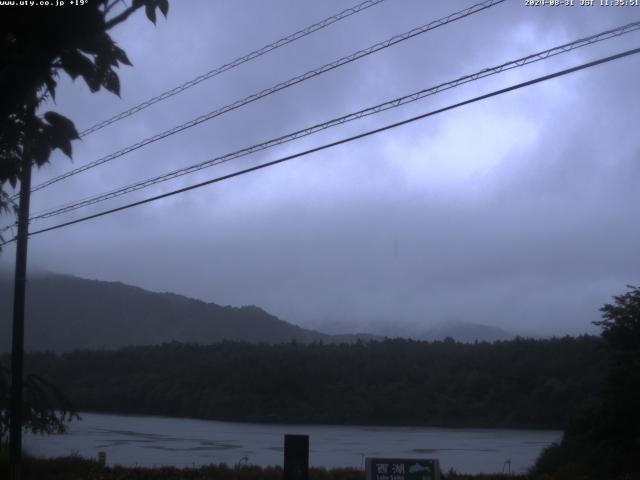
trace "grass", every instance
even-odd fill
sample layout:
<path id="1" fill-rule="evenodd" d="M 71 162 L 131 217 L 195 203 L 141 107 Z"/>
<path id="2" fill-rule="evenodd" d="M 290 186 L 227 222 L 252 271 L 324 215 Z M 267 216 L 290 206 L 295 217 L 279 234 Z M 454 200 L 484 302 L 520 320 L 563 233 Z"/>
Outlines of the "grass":
<path id="1" fill-rule="evenodd" d="M 25 458 L 22 474 L 22 480 L 282 480 L 283 472 L 281 467 L 271 467 L 243 466 L 236 468 L 223 464 L 206 466 L 195 468 L 183 468 L 167 467 L 155 468 L 133 467 L 105 467 L 96 461 L 76 456 L 42 459 L 30 457 Z M 473 475 L 459 474 L 452 471 L 442 474 L 442 480 L 566 480 L 543 475 L 477 474 Z M 309 480 L 364 480 L 364 470 L 348 468 L 331 469 L 311 468 L 309 472 Z M 9 478 L 6 457 L 0 453 L 0 479 Z M 640 480 L 640 476 L 628 476 L 619 480 Z"/>
<path id="2" fill-rule="evenodd" d="M 272 467 L 243 466 L 236 468 L 222 464 L 191 468 L 162 467 L 158 468 L 132 467 L 104 467 L 95 460 L 90 460 L 77 456 L 69 456 L 50 459 L 42 459 L 30 457 L 25 459 L 22 474 L 23 480 L 282 480 L 284 474 L 281 467 Z M 311 468 L 309 472 L 309 480 L 364 480 L 364 471 L 352 468 L 324 469 L 320 468 Z M 443 475 L 443 480 L 554 480 L 525 476 L 503 475 L 462 475 L 451 472 Z M 8 478 L 6 457 L 0 457 L 1 478 Z"/>

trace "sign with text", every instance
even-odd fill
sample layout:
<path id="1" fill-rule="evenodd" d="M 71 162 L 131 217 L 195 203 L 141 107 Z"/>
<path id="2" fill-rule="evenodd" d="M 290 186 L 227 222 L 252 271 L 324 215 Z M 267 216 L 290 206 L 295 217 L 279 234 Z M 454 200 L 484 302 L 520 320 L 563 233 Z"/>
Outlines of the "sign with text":
<path id="1" fill-rule="evenodd" d="M 402 459 L 380 458 L 366 458 L 366 480 L 440 480 L 440 475 L 439 460 L 435 459 Z"/>

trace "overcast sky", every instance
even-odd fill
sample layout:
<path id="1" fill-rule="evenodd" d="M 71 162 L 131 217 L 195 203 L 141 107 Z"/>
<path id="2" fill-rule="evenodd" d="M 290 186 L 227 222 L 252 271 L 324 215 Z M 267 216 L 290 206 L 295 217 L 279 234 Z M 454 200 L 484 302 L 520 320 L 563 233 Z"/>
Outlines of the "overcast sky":
<path id="1" fill-rule="evenodd" d="M 599 306 L 639 281 L 640 215 L 639 55 L 487 100 L 258 172 L 127 211 L 33 237 L 29 247 L 29 265 L 94 279 L 121 281 L 157 291 L 170 291 L 221 304 L 255 304 L 290 322 L 331 332 L 427 330 L 431 325 L 450 320 L 491 324 L 517 333 L 538 335 L 593 332 Z M 526 7 L 523 0 L 511 1 L 412 39 L 288 89 L 33 194 L 32 213 L 210 158 L 494 65 L 640 19 L 640 7 Z M 55 108 L 74 120 L 80 130 L 222 64 L 353 5 L 356 1 L 188 1 L 172 1 L 168 19 L 153 26 L 141 12 L 113 33 L 135 66 L 121 68 L 122 99 L 108 93 L 91 94 L 82 82 L 61 81 Z M 213 79 L 75 143 L 73 163 L 61 155 L 35 174 L 35 184 L 171 127 L 382 40 L 476 3 L 468 0 L 390 0 Z M 390 123 L 521 81 L 640 45 L 640 33 L 635 33 L 473 83 L 406 106 L 61 217 L 32 224 L 32 230 L 187 185 Z M 13 262 L 13 246 L 1 253 L 2 264 Z"/>

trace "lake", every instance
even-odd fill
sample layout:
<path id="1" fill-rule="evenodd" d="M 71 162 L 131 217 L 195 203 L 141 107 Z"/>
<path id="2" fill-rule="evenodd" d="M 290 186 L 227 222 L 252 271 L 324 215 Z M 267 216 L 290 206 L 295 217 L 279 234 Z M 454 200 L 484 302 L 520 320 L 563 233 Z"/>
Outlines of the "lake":
<path id="1" fill-rule="evenodd" d="M 177 418 L 83 413 L 81 421 L 72 422 L 67 434 L 46 436 L 25 435 L 26 451 L 39 456 L 60 456 L 75 453 L 85 457 L 96 457 L 99 451 L 106 452 L 108 465 L 151 466 L 170 465 L 182 467 L 224 462 L 230 465 L 245 463 L 263 466 L 283 464 L 283 434 L 308 434 L 310 438 L 310 465 L 322 467 L 362 467 L 364 457 L 438 458 L 443 471 L 453 468 L 459 472 L 472 473 L 501 472 L 509 459 L 511 471 L 522 472 L 532 465 L 543 448 L 561 438 L 561 431 L 493 429 L 451 429 L 447 428 L 262 424 L 224 422 Z"/>

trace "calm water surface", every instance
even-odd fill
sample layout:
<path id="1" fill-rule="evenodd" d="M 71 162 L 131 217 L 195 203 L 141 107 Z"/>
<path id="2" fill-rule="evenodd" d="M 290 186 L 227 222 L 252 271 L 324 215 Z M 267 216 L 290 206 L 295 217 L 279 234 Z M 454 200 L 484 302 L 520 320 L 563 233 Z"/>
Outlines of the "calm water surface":
<path id="1" fill-rule="evenodd" d="M 192 466 L 222 462 L 232 465 L 242 462 L 264 466 L 283 464 L 283 434 L 308 434 L 310 438 L 310 465 L 330 468 L 342 466 L 362 467 L 364 457 L 373 456 L 416 458 L 439 458 L 443 470 L 453 469 L 468 473 L 501 472 L 506 461 L 511 460 L 511 471 L 523 471 L 530 467 L 543 448 L 561 437 L 561 431 L 547 431 L 482 429 L 455 429 L 416 427 L 333 426 L 235 423 L 161 417 L 111 415 L 84 413 L 81 421 L 73 422 L 67 434 L 44 437 L 29 435 L 24 438 L 27 451 L 40 456 L 58 456 L 76 453 L 86 457 L 96 457 L 99 451 L 106 451 L 108 464 L 151 466 L 167 465 Z"/>

